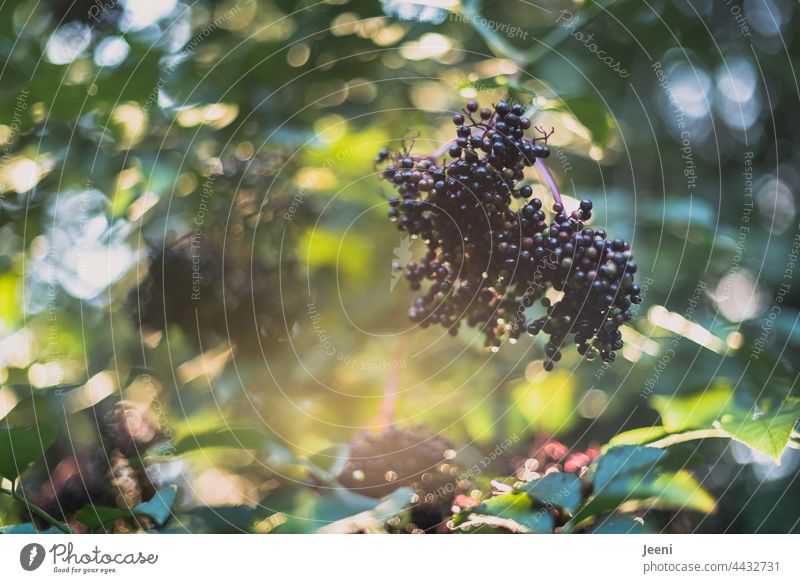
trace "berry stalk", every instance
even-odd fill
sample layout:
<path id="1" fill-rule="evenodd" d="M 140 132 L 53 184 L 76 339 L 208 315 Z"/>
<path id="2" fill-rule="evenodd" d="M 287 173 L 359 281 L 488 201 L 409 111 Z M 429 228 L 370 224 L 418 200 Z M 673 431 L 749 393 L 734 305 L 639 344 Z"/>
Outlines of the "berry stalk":
<path id="1" fill-rule="evenodd" d="M 534 164 L 535 167 L 539 172 L 542 179 L 552 194 L 555 203 L 563 205 L 563 202 L 560 191 L 554 178 L 547 167 L 542 158 L 537 158 Z"/>

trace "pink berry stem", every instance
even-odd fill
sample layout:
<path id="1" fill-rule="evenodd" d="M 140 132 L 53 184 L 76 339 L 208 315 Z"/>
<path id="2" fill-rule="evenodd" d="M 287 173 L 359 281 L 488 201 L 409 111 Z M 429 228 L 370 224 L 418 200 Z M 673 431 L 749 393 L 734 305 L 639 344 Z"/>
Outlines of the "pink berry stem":
<path id="1" fill-rule="evenodd" d="M 535 162 L 535 166 L 540 174 L 541 177 L 548 188 L 551 192 L 555 202 L 561 204 L 563 208 L 563 203 L 560 192 L 554 178 L 547 167 L 542 158 L 536 158 Z"/>

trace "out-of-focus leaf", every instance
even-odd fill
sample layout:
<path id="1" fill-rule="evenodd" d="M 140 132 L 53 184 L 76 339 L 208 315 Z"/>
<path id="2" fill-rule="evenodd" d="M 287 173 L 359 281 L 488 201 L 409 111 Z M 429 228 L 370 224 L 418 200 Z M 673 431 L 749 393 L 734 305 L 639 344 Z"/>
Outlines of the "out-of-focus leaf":
<path id="1" fill-rule="evenodd" d="M 780 463 L 781 454 L 788 444 L 793 430 L 800 419 L 800 399 L 789 398 L 775 410 L 755 417 L 729 421 L 723 420 L 718 423 L 719 427 L 728 433 L 734 439 L 774 459 L 776 463 Z"/>
<path id="2" fill-rule="evenodd" d="M 58 433 L 55 427 L 47 423 L 41 423 L 37 426 L 28 428 L 0 428 L 0 476 L 13 481 L 32 464 L 44 455 L 46 451 L 54 442 Z"/>
<path id="3" fill-rule="evenodd" d="M 76 519 L 87 527 L 88 529 L 93 531 L 110 522 L 121 519 L 130 518 L 133 514 L 131 510 L 101 506 L 87 506 L 79 511 L 76 515 Z"/>
<path id="4" fill-rule="evenodd" d="M 378 505 L 379 500 L 375 498 L 371 498 L 343 488 L 339 488 L 332 491 L 319 497 L 311 513 L 310 518 L 319 522 L 328 523 L 353 515 L 373 509 Z"/>
<path id="5" fill-rule="evenodd" d="M 612 513 L 599 519 L 596 525 L 592 526 L 589 532 L 596 534 L 645 534 L 659 532 L 646 521 L 642 522 L 635 515 Z"/>
<path id="6" fill-rule="evenodd" d="M 517 386 L 512 389 L 512 396 L 516 404 L 516 408 L 526 419 L 531 425 L 537 429 L 554 435 L 569 429 L 575 420 L 576 410 L 575 397 L 577 378 L 568 371 L 564 370 L 555 370 L 538 382 L 532 383 L 526 380 L 521 381 Z"/>
<path id="7" fill-rule="evenodd" d="M 681 229 L 688 225 L 709 229 L 714 227 L 716 220 L 716 209 L 706 202 L 696 198 L 689 199 L 672 196 L 661 202 L 643 202 L 637 215 L 643 217 L 645 221 L 661 228 L 667 223 Z"/>
<path id="8" fill-rule="evenodd" d="M 549 511 L 536 505 L 531 497 L 523 492 L 510 492 L 489 499 L 473 509 L 462 512 L 454 521 L 454 525 L 462 528 L 481 525 L 504 528 L 513 531 L 517 531 L 515 524 L 521 526 L 525 532 L 540 533 L 551 533 L 554 527 L 554 520 Z M 502 522 L 494 520 L 482 520 L 480 516 L 488 516 L 511 521 L 504 526 Z"/>
<path id="9" fill-rule="evenodd" d="M 520 65 L 535 63 L 539 59 L 551 53 L 556 47 L 593 18 L 617 2 L 617 0 L 608 0 L 604 2 L 596 2 L 586 3 L 574 19 L 570 22 L 570 26 L 556 26 L 539 41 L 530 48 L 524 50 L 518 49 L 491 25 L 491 21 L 484 17 L 480 12 L 481 6 L 480 0 L 463 0 L 460 7 L 465 21 L 470 23 L 477 33 L 481 35 L 491 50 L 499 56 L 510 59 Z"/>
<path id="10" fill-rule="evenodd" d="M 21 384 L 16 384 L 12 386 L 16 394 L 20 400 L 31 399 L 37 397 L 50 397 L 63 396 L 76 389 L 86 386 L 86 381 L 80 381 L 82 382 L 66 383 L 42 387 L 33 387 L 29 385 Z"/>
<path id="11" fill-rule="evenodd" d="M 132 509 L 113 508 L 101 506 L 88 506 L 79 511 L 75 518 L 91 530 L 95 530 L 108 523 L 116 520 L 138 516 L 146 516 L 150 518 L 159 526 L 163 525 L 171 514 L 177 495 L 177 490 L 174 485 L 160 490 L 148 501 L 140 503 Z"/>
<path id="12" fill-rule="evenodd" d="M 222 427 L 208 430 L 198 433 L 187 434 L 177 440 L 175 447 L 175 454 L 180 455 L 194 450 L 219 447 L 224 448 L 247 449 L 262 449 L 269 443 L 269 436 L 259 429 L 254 427 Z"/>
<path id="13" fill-rule="evenodd" d="M 19 307 L 22 303 L 18 295 L 20 277 L 17 273 L 13 272 L 0 273 L 0 321 L 6 330 L 12 329 L 16 321 L 19 314 Z"/>
<path id="14" fill-rule="evenodd" d="M 570 513 L 574 512 L 581 501 L 581 495 L 580 480 L 575 474 L 563 472 L 555 472 L 530 482 L 519 490 L 525 492 L 534 500 L 540 504 L 560 507 Z"/>
<path id="15" fill-rule="evenodd" d="M 159 526 L 163 525 L 170 516 L 177 497 L 177 489 L 174 485 L 157 491 L 155 495 L 149 500 L 138 504 L 134 509 L 134 514 L 145 515 L 151 518 Z"/>
<path id="16" fill-rule="evenodd" d="M 334 478 L 340 474 L 344 469 L 349 458 L 349 446 L 345 443 L 335 444 L 309 457 L 309 461 L 314 467 L 325 471 L 328 476 Z"/>
<path id="17" fill-rule="evenodd" d="M 359 532 L 378 533 L 385 532 L 384 523 L 410 505 L 414 493 L 414 489 L 403 487 L 393 492 L 380 500 L 374 508 L 336 521 L 321 528 L 318 532 L 327 533 L 346 533 Z"/>
<path id="18" fill-rule="evenodd" d="M 290 497 L 278 502 L 281 513 L 285 515 L 280 524 L 268 531 L 276 533 L 307 533 L 314 532 L 327 525 L 355 515 L 373 510 L 379 504 L 380 500 L 362 495 L 343 488 L 338 488 L 319 492 L 313 492 L 306 490 L 296 490 L 292 493 L 287 492 Z M 270 501 L 272 497 L 268 497 L 264 502 L 272 508 L 276 507 L 275 501 Z"/>
<path id="19" fill-rule="evenodd" d="M 651 469 L 660 460 L 666 455 L 665 451 L 660 449 L 637 446 L 623 446 L 610 449 L 597 460 L 597 468 L 594 477 L 594 486 L 595 492 L 602 490 L 611 482 L 632 475 L 642 475 Z"/>
<path id="20" fill-rule="evenodd" d="M 609 113 L 606 104 L 600 99 L 593 97 L 580 96 L 567 99 L 563 101 L 563 111 L 571 115 L 588 130 L 592 138 L 592 142 L 601 147 L 607 144 L 615 127 L 613 119 Z"/>
<path id="21" fill-rule="evenodd" d="M 732 391 L 728 383 L 719 380 L 710 388 L 696 395 L 667 397 L 659 395 L 650 398 L 651 405 L 660 413 L 665 430 L 670 433 L 680 432 L 686 429 L 709 427 L 724 414 L 735 411 L 735 405 Z"/>
<path id="22" fill-rule="evenodd" d="M 415 493 L 412 488 L 403 487 L 398 489 L 381 499 L 372 512 L 377 516 L 388 519 L 400 512 L 410 504 Z"/>
<path id="23" fill-rule="evenodd" d="M 307 259 L 309 268 L 331 267 L 340 271 L 342 275 L 354 280 L 366 276 L 366 269 L 368 264 L 364 259 L 364 254 L 369 248 L 368 242 L 359 236 L 352 234 L 344 239 L 340 234 L 320 228 L 316 228 L 307 232 L 304 241 L 300 243 L 303 253 L 302 258 Z"/>
<path id="24" fill-rule="evenodd" d="M 184 525 L 189 533 L 196 532 L 221 534 L 230 533 L 251 533 L 256 520 L 263 519 L 267 511 L 262 507 L 257 508 L 241 505 L 229 505 L 225 506 L 201 506 L 182 511 L 176 514 L 176 520 L 172 522 Z"/>

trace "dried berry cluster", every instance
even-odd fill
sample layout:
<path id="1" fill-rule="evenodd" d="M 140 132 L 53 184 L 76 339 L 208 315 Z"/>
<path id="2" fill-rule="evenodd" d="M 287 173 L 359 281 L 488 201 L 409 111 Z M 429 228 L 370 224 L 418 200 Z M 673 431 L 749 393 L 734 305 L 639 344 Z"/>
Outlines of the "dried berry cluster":
<path id="1" fill-rule="evenodd" d="M 143 330 L 166 332 L 177 327 L 194 344 L 205 349 L 219 341 L 231 341 L 241 350 L 259 351 L 289 337 L 300 309 L 300 297 L 289 291 L 297 286 L 299 271 L 294 256 L 276 250 L 292 248 L 291 242 L 296 230 L 295 222 L 302 223 L 307 214 L 306 206 L 290 207 L 292 201 L 272 190 L 272 183 L 283 162 L 283 157 L 262 152 L 245 159 L 230 155 L 219 162 L 202 188 L 219 194 L 210 199 L 208 212 L 200 227 L 175 242 L 161 242 L 151 245 L 149 254 L 150 264 L 146 277 L 129 298 L 130 310 Z M 293 220 L 283 218 L 291 207 Z"/>
<path id="2" fill-rule="evenodd" d="M 76 513 L 88 505 L 129 509 L 155 495 L 155 489 L 141 463 L 141 457 L 147 449 L 165 440 L 164 430 L 148 412 L 126 401 L 122 401 L 99 418 L 100 445 L 83 449 L 60 461 L 55 467 L 47 480 L 32 497 L 32 501 L 55 518 L 68 522 L 75 533 L 86 529 L 75 519 Z M 148 526 L 146 518 L 140 518 L 137 525 L 131 520 L 117 521 L 113 526 L 115 532 L 126 532 Z"/>
<path id="3" fill-rule="evenodd" d="M 486 345 L 496 350 L 505 338 L 516 340 L 523 332 L 547 334 L 545 369 L 551 369 L 571 335 L 580 353 L 591 359 L 598 355 L 611 362 L 622 343 L 619 327 L 631 317 L 630 304 L 640 302 L 640 290 L 634 283 L 635 265 L 628 242 L 609 238 L 604 230 L 583 226 L 591 217 L 592 203 L 584 199 L 572 213 L 565 210 L 556 189 L 549 222 L 541 200 L 532 197 L 532 187 L 524 182 L 524 169 L 535 164 L 549 177 L 541 159 L 548 157 L 547 132 L 529 140 L 524 133 L 532 126 L 520 104 L 497 103 L 493 109 L 479 109 L 476 102 L 468 102 L 463 112 L 453 116 L 457 137 L 449 148 L 450 162 L 437 163 L 437 155 L 415 157 L 408 148 L 394 154 L 385 149 L 378 154 L 376 162 L 388 162 L 381 176 L 392 183 L 399 196 L 390 197 L 389 217 L 398 223 L 399 229 L 426 242 L 429 251 L 419 260 L 405 265 L 405 276 L 413 290 L 421 290 L 424 279 L 432 282 L 416 299 L 408 311 L 410 319 L 424 327 L 437 323 L 456 335 L 462 322 L 485 331 Z M 531 320 L 524 312 L 540 299 L 546 313 Z M 552 304 L 545 294 L 550 288 L 562 293 L 561 299 Z"/>
<path id="4" fill-rule="evenodd" d="M 450 513 L 452 501 L 456 493 L 458 469 L 454 460 L 456 454 L 451 443 L 442 436 L 432 434 L 422 426 L 405 429 L 393 426 L 378 433 L 362 432 L 356 435 L 350 445 L 350 458 L 338 481 L 347 488 L 371 497 L 381 498 L 401 487 L 414 488 L 416 495 L 416 501 L 412 509 L 412 519 L 411 530 L 418 529 L 428 532 L 436 531 Z"/>
<path id="5" fill-rule="evenodd" d="M 221 241 L 209 238 L 195 242 L 191 239 L 184 239 L 171 246 L 150 249 L 151 261 L 147 277 L 131 299 L 138 313 L 138 323 L 148 330 L 167 331 L 169 323 L 175 325 L 199 346 L 206 348 L 215 341 L 230 339 L 242 349 L 259 347 L 259 337 L 262 345 L 271 346 L 273 342 L 289 336 L 296 312 L 296 301 L 291 297 L 281 298 L 281 270 L 290 271 L 294 269 L 294 262 L 284 261 L 280 267 L 260 257 L 251 257 L 247 252 L 223 251 Z"/>

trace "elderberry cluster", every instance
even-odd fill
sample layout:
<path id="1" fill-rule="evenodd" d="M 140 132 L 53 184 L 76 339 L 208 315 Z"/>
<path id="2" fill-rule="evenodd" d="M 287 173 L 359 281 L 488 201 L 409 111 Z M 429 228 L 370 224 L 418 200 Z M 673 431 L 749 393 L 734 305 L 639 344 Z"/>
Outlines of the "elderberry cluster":
<path id="1" fill-rule="evenodd" d="M 375 161 L 386 164 L 381 177 L 392 183 L 398 195 L 389 198 L 389 218 L 397 222 L 399 229 L 425 241 L 428 251 L 420 260 L 409 262 L 403 269 L 412 290 L 422 290 L 409 308 L 409 318 L 424 327 L 437 323 L 456 335 L 462 323 L 483 329 L 487 346 L 496 351 L 505 338 L 515 341 L 525 331 L 532 335 L 547 334 L 545 369 L 551 370 L 571 336 L 580 354 L 610 362 L 622 346 L 620 326 L 632 317 L 630 306 L 641 301 L 639 288 L 634 282 L 635 265 L 628 242 L 609 238 L 604 230 L 583 226 L 591 218 L 592 202 L 583 199 L 578 209 L 567 213 L 556 191 L 549 222 L 541 200 L 533 197 L 532 187 L 524 182 L 524 168 L 540 164 L 549 154 L 547 139 L 551 134 L 537 128 L 540 137 L 528 138 L 525 133 L 532 125 L 522 105 L 499 102 L 491 109 L 479 109 L 477 102 L 469 101 L 462 112 L 453 116 L 457 138 L 448 146 L 449 161 L 437 161 L 441 153 L 416 157 L 408 146 L 394 153 L 384 148 Z M 525 312 L 540 299 L 545 314 L 532 318 Z M 562 293 L 554 304 L 546 295 L 549 289 Z M 424 280 L 432 282 L 422 291 Z"/>

